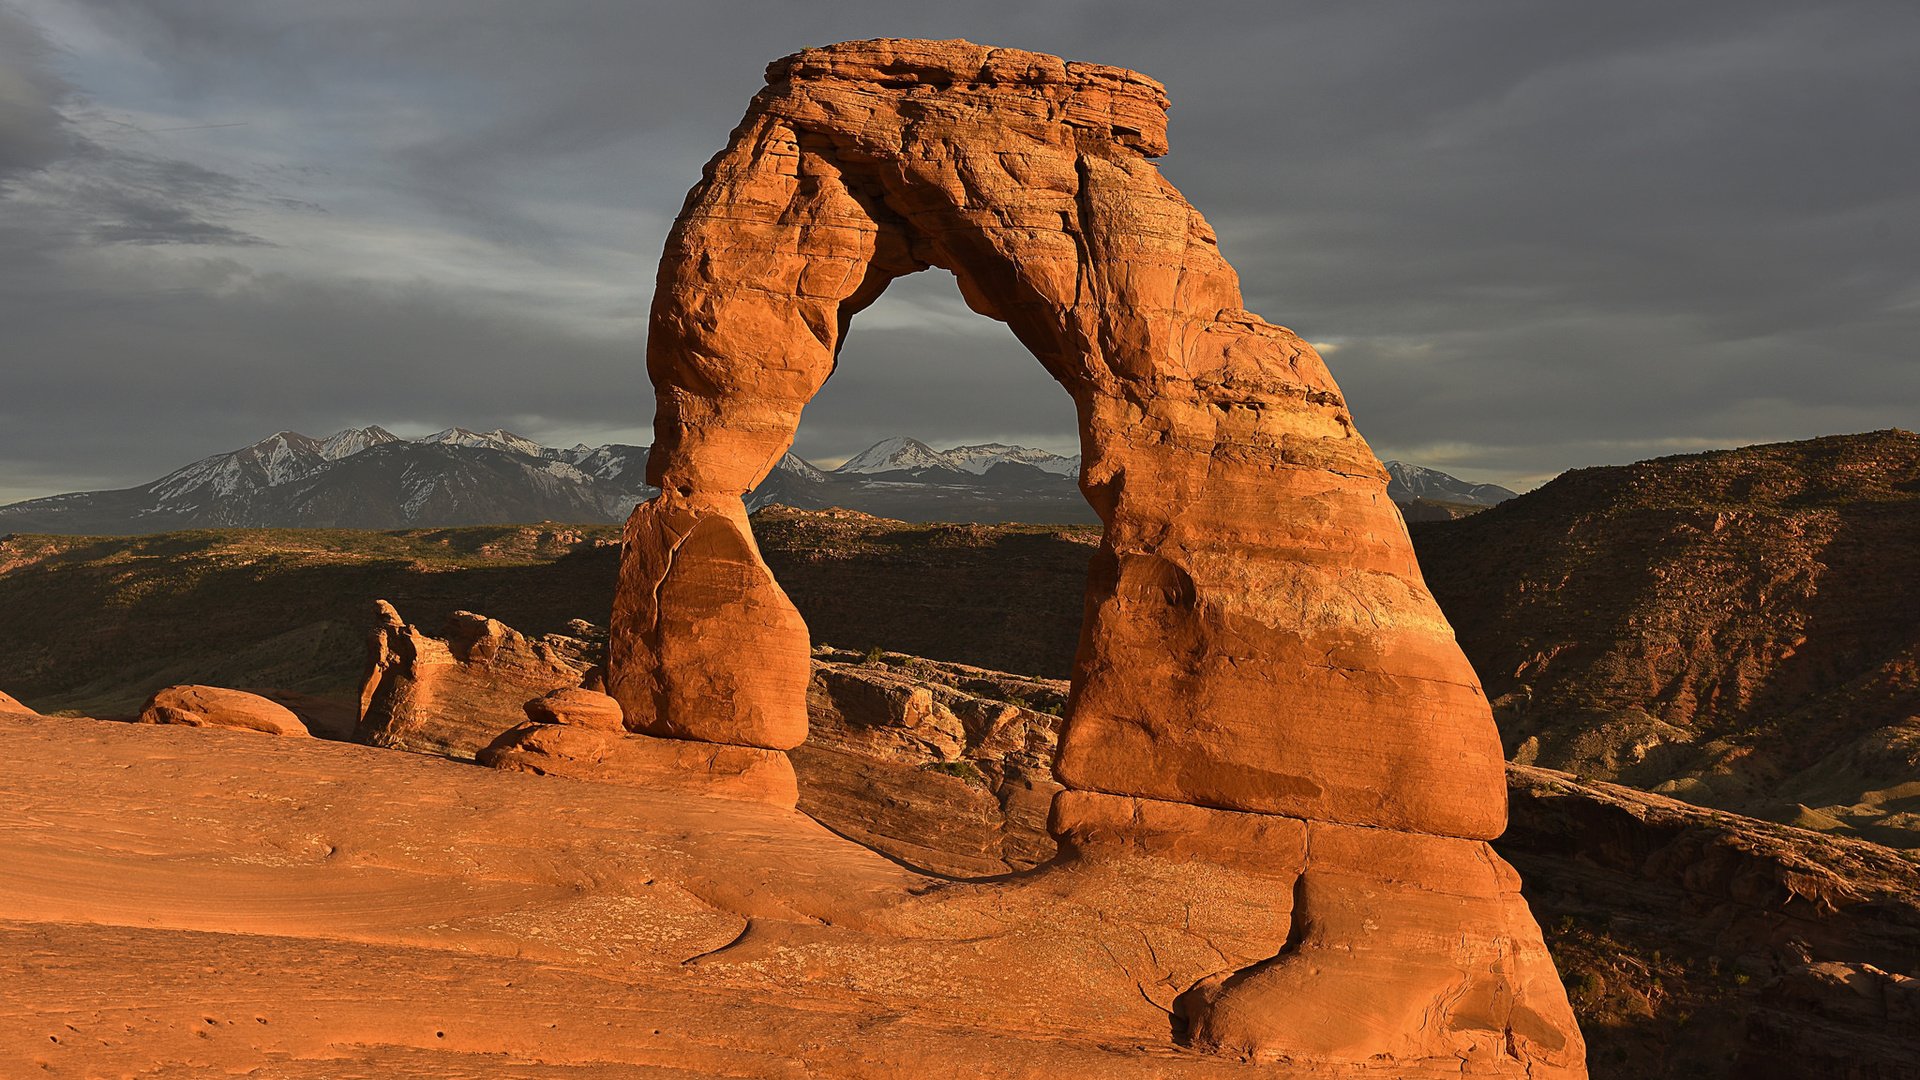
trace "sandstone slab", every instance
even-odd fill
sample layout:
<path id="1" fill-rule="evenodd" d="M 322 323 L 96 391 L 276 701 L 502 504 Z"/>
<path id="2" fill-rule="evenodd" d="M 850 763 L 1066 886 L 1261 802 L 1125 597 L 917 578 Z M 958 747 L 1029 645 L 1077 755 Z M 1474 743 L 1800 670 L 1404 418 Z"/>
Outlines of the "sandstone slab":
<path id="1" fill-rule="evenodd" d="M 309 737 L 310 733 L 296 714 L 286 707 L 259 695 L 231 689 L 194 685 L 180 685 L 159 690 L 144 706 L 138 718 L 138 723 L 224 728 L 284 736 Z"/>
<path id="2" fill-rule="evenodd" d="M 477 754 L 476 763 L 498 769 L 647 788 L 651 790 L 766 803 L 792 809 L 798 798 L 794 767 L 784 753 L 756 748 L 656 737 L 600 727 L 563 723 L 528 722 L 511 729 Z"/>
<path id="3" fill-rule="evenodd" d="M 921 870 L 961 878 L 989 877 L 1032 868 L 1052 859 L 1056 849 L 1045 827 L 1053 796 L 1062 788 L 1051 775 L 1060 717 L 1041 708 L 1059 709 L 1065 698 L 1065 684 L 895 654 L 869 661 L 854 653 L 817 649 L 808 694 L 808 742 L 789 752 L 800 775 L 800 809 L 839 833 Z"/>

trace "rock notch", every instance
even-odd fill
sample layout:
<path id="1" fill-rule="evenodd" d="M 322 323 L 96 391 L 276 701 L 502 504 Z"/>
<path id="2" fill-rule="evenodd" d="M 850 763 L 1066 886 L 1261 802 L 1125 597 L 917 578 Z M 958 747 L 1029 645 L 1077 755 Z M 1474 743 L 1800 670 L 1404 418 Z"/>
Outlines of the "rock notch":
<path id="1" fill-rule="evenodd" d="M 670 233 L 658 275 L 647 348 L 658 408 L 647 480 L 662 491 L 629 520 L 610 637 L 608 688 L 636 732 L 774 750 L 798 746 L 807 734 L 808 630 L 759 557 L 742 501 L 790 447 L 803 408 L 829 376 L 850 321 L 897 277 L 937 266 L 952 273 L 973 310 L 1006 323 L 1075 402 L 1082 439 L 1081 489 L 1105 526 L 1089 583 L 1057 775 L 1070 790 L 1054 802 L 1053 830 L 1074 849 L 1242 864 L 1295 880 L 1269 914 L 1292 931 L 1273 960 L 1195 982 L 1176 1007 L 1194 1042 L 1263 1059 L 1462 1059 L 1532 1076 L 1585 1075 L 1580 1035 L 1511 870 L 1484 844 L 1506 825 L 1501 750 L 1485 697 L 1421 577 L 1382 468 L 1356 429 L 1327 367 L 1305 341 L 1247 311 L 1212 230 L 1150 161 L 1166 151 L 1166 95 L 1159 83 L 1131 71 L 961 42 L 877 40 L 810 49 L 776 62 L 728 146 L 709 163 Z"/>

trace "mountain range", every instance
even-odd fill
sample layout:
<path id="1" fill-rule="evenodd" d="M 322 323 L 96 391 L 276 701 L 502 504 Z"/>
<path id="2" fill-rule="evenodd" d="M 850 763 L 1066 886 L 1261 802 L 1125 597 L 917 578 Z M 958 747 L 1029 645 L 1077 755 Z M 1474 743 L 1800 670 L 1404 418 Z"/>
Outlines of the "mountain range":
<path id="1" fill-rule="evenodd" d="M 224 527 L 320 527 L 389 529 L 541 521 L 622 522 L 635 505 L 658 492 L 644 481 L 648 447 L 619 444 L 554 448 L 502 429 L 481 432 L 455 427 L 410 440 L 373 425 L 341 431 L 321 439 L 283 430 L 247 447 L 201 459 L 139 487 L 58 495 L 0 506 L 0 532 L 123 535 Z M 777 503 L 805 509 L 840 507 L 907 521 L 1093 523 L 1096 519 L 1077 487 L 1079 457 L 993 442 L 938 450 L 909 437 L 879 441 L 829 472 L 789 452 L 747 498 L 749 510 Z M 1390 494 L 1412 520 L 1459 516 L 1514 497 L 1506 488 L 1468 482 L 1419 466 L 1387 461 Z"/>

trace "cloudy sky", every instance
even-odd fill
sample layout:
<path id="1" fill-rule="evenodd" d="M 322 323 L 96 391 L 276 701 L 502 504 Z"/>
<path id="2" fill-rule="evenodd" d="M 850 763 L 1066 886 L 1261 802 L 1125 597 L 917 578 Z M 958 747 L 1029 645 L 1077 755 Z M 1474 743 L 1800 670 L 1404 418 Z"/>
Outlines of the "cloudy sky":
<path id="1" fill-rule="evenodd" d="M 874 36 L 960 37 L 1133 67 L 1165 81 L 1175 104 L 1165 172 L 1214 223 L 1255 310 L 1320 344 L 1378 452 L 1524 488 L 1565 468 L 1719 446 L 1920 423 L 1920 3 L 1830 0 L 1262 2 L 1047 2 L 504 0 L 0 0 L 0 500 L 137 482 L 284 427 L 316 435 L 371 422 L 405 434 L 497 424 L 552 443 L 651 440 L 642 347 L 653 270 L 672 213 L 760 84 L 765 62 L 809 44 Z M 829 462 L 894 433 L 943 444 L 994 439 L 1073 450 L 1071 405 L 1000 326 L 970 314 L 938 271 L 903 281 L 855 323 L 839 371 L 807 413 L 797 450 Z"/>

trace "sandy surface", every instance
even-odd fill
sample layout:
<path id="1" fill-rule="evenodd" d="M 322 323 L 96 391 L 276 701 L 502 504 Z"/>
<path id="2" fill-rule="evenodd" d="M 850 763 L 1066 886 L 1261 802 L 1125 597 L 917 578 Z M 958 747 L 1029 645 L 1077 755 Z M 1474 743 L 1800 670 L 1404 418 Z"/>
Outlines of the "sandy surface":
<path id="1" fill-rule="evenodd" d="M 0 716 L 0 1076 L 75 1077 L 761 1077 L 1330 1075 L 1306 1065 L 1262 1069 L 1176 1047 L 1167 1007 L 1178 987 L 1275 952 L 1268 882 L 1160 862 L 1058 866 L 999 882 L 956 884 L 916 875 L 790 811 L 485 769 L 396 751 L 248 733 Z"/>

